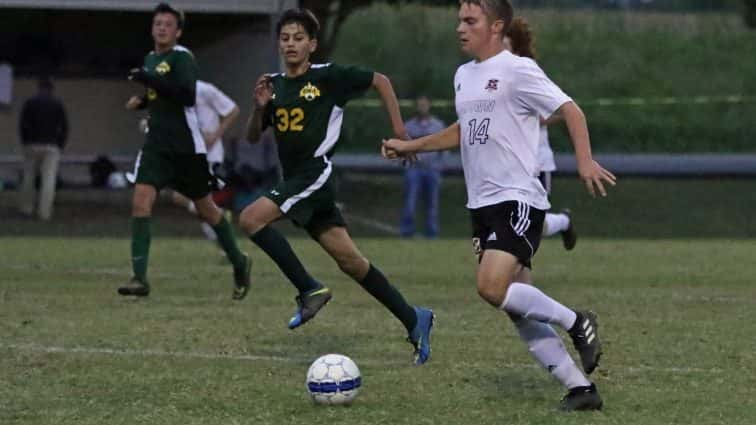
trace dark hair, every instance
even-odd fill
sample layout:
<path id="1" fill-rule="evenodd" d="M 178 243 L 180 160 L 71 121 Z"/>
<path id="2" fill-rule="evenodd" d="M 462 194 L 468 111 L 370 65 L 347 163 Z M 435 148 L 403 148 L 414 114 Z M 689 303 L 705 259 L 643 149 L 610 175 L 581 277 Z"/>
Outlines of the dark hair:
<path id="1" fill-rule="evenodd" d="M 514 11 L 510 1 L 508 0 L 460 0 L 459 5 L 467 4 L 476 5 L 480 7 L 487 16 L 493 20 L 497 20 L 499 19 L 504 21 L 504 32 L 506 32 L 513 19 Z"/>
<path id="2" fill-rule="evenodd" d="M 534 59 L 538 58 L 537 57 L 535 46 L 535 37 L 527 21 L 523 18 L 515 18 L 506 33 L 506 36 L 510 38 L 512 49 L 512 53 L 519 56 Z"/>
<path id="3" fill-rule="evenodd" d="M 309 9 L 303 8 L 294 8 L 284 11 L 276 26 L 276 32 L 279 36 L 283 26 L 293 23 L 301 25 L 311 39 L 316 39 L 320 29 L 320 25 L 316 17 Z"/>
<path id="4" fill-rule="evenodd" d="M 176 18 L 177 22 L 178 29 L 183 29 L 185 21 L 184 13 L 181 11 L 172 7 L 169 3 L 160 3 L 155 7 L 153 16 L 156 15 L 166 13 L 172 14 Z"/>

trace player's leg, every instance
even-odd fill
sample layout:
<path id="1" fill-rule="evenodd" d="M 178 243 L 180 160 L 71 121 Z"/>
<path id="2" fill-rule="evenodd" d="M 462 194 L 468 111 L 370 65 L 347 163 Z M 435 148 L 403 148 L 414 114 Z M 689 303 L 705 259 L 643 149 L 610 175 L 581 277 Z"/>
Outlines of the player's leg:
<path id="1" fill-rule="evenodd" d="M 547 212 L 544 220 L 543 231 L 543 236 L 548 237 L 556 234 L 560 234 L 562 238 L 563 244 L 566 250 L 573 250 L 577 241 L 577 234 L 574 228 L 572 221 L 571 213 L 569 209 L 564 209 L 558 213 Z M 549 196 L 552 190 L 552 177 L 551 172 L 541 172 L 538 178 Z"/>
<path id="2" fill-rule="evenodd" d="M 146 296 L 151 292 L 147 277 L 147 271 L 151 241 L 151 218 L 153 207 L 158 193 L 173 177 L 176 165 L 173 157 L 169 154 L 150 149 L 142 149 L 136 159 L 132 177 L 135 184 L 132 199 L 132 228 L 131 251 L 133 275 L 130 281 L 118 289 L 120 295 L 129 295 Z"/>
<path id="3" fill-rule="evenodd" d="M 423 178 L 423 192 L 426 211 L 426 223 L 425 236 L 429 238 L 437 238 L 440 230 L 439 223 L 439 199 L 440 193 L 441 175 L 440 171 L 434 170 L 425 170 Z"/>
<path id="4" fill-rule="evenodd" d="M 297 288 L 300 294 L 311 293 L 320 289 L 322 285 L 310 276 L 284 236 L 273 227 L 268 225 L 282 216 L 282 212 L 277 204 L 267 197 L 263 196 L 245 208 L 240 215 L 240 225 L 251 241 L 270 257 L 293 285 Z"/>
<path id="5" fill-rule="evenodd" d="M 539 321 L 558 325 L 567 331 L 575 324 L 576 316 L 575 312 L 552 299 L 531 285 L 513 280 L 522 267 L 520 260 L 511 253 L 495 249 L 486 249 L 478 269 L 477 282 L 479 295 L 490 304 L 507 312 Z"/>
<path id="6" fill-rule="evenodd" d="M 23 215 L 32 216 L 35 210 L 35 183 L 38 167 L 41 161 L 37 151 L 36 145 L 32 144 L 23 146 L 24 153 L 23 176 L 19 196 L 19 210 Z"/>
<path id="7" fill-rule="evenodd" d="M 60 156 L 60 151 L 58 147 L 53 145 L 42 146 L 43 150 L 40 170 L 41 184 L 39 198 L 39 209 L 38 214 L 40 219 L 47 220 L 51 219 L 52 215 L 53 209 Z"/>
<path id="8" fill-rule="evenodd" d="M 232 297 L 235 299 L 243 299 L 250 287 L 252 260 L 239 249 L 237 242 L 231 223 L 227 220 L 221 209 L 216 206 L 210 194 L 206 194 L 205 196 L 192 200 L 196 208 L 198 216 L 206 223 L 210 226 L 217 237 L 217 242 L 233 266 L 234 276 L 234 292 Z"/>
<path id="9" fill-rule="evenodd" d="M 430 356 L 430 334 L 433 322 L 433 314 L 431 310 L 410 305 L 396 287 L 391 284 L 381 271 L 369 262 L 361 253 L 349 235 L 345 226 L 337 225 L 323 228 L 318 232 L 310 231 L 318 242 L 330 256 L 334 259 L 341 271 L 348 275 L 392 313 L 405 327 L 408 333 L 410 342 L 415 346 L 415 364 L 424 364 Z"/>
<path id="10" fill-rule="evenodd" d="M 132 278 L 128 283 L 118 288 L 118 294 L 125 295 L 145 296 L 149 295 L 150 289 L 147 277 L 147 271 L 151 239 L 151 232 L 150 225 L 152 210 L 157 194 L 157 190 L 154 186 L 144 183 L 137 183 L 134 188 L 132 200 L 132 217 L 131 221 L 132 235 L 131 242 Z"/>
<path id="11" fill-rule="evenodd" d="M 569 393 L 562 401 L 562 408 L 566 410 L 589 409 L 601 409 L 602 401 L 594 384 L 589 381 L 577 366 L 568 352 L 561 338 L 551 325 L 515 315 L 508 314 L 519 335 L 528 347 L 529 351 L 539 364 L 568 389 Z M 515 277 L 516 281 L 530 284 L 532 280 L 532 271 L 524 266 Z"/>
<path id="12" fill-rule="evenodd" d="M 415 215 L 417 202 L 421 184 L 421 177 L 419 169 L 412 167 L 405 170 L 404 183 L 404 195 L 403 206 L 400 223 L 400 234 L 404 237 L 410 237 L 414 235 L 415 231 Z"/>
<path id="13" fill-rule="evenodd" d="M 479 294 L 491 305 L 513 315 L 559 326 L 569 333 L 577 350 L 580 354 L 584 370 L 590 374 L 598 364 L 601 353 L 601 345 L 597 334 L 598 326 L 594 313 L 588 312 L 576 312 L 561 304 L 533 286 L 516 279 L 528 277 L 521 270 L 530 267 L 530 261 L 538 249 L 544 216 L 544 212 L 530 207 L 526 204 L 519 202 L 507 202 L 496 206 L 489 207 L 473 213 L 473 222 L 478 230 L 474 230 L 476 238 L 482 242 L 483 253 L 478 270 L 477 282 Z"/>

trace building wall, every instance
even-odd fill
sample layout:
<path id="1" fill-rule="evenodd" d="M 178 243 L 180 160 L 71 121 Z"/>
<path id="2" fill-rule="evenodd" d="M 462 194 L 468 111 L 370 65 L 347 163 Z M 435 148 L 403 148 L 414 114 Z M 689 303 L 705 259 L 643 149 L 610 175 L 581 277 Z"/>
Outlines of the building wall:
<path id="1" fill-rule="evenodd" d="M 61 78 L 55 80 L 57 94 L 66 105 L 70 124 L 70 135 L 65 154 L 135 154 L 141 146 L 143 139 L 138 132 L 138 120 L 141 114 L 124 110 L 125 101 L 132 95 L 141 93 L 140 86 L 126 80 L 124 71 L 124 79 L 84 78 Z M 252 89 L 257 76 L 263 72 L 275 71 L 277 60 L 267 18 L 262 18 L 254 24 L 225 33 L 217 28 L 215 37 L 203 37 L 201 46 L 194 48 L 190 45 L 199 63 L 201 77 L 215 84 L 238 103 L 242 113 L 237 125 L 229 131 L 229 136 L 241 133 L 252 103 Z M 28 78 L 16 78 L 14 82 L 11 108 L 0 109 L 0 155 L 20 154 L 18 135 L 18 118 L 24 101 L 36 92 L 36 80 Z M 203 29 L 207 33 L 213 29 Z"/>

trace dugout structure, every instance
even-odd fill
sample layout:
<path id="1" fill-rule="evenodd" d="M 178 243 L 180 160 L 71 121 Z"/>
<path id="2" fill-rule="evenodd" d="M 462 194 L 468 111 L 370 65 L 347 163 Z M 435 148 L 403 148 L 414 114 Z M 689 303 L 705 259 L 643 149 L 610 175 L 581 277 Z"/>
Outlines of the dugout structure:
<path id="1" fill-rule="evenodd" d="M 144 57 L 152 48 L 150 33 L 151 13 L 159 0 L 2 0 L 0 4 L 0 63 L 7 62 L 14 68 L 13 97 L 9 106 L 0 113 L 0 156 L 6 158 L 19 156 L 18 119 L 23 102 L 36 91 L 36 78 L 43 74 L 53 75 L 57 93 L 66 105 L 70 123 L 70 136 L 65 155 L 134 155 L 144 141 L 138 130 L 138 114 L 124 111 L 124 104 L 128 97 L 139 92 L 138 86 L 125 80 L 130 67 L 140 66 Z M 297 4 L 297 0 L 176 0 L 169 3 L 187 13 L 187 24 L 181 42 L 193 51 L 199 63 L 201 78 L 212 82 L 233 98 L 245 113 L 250 110 L 252 89 L 256 76 L 280 68 L 275 47 L 274 24 L 282 11 Z M 236 134 L 240 127 L 231 131 L 230 135 Z"/>

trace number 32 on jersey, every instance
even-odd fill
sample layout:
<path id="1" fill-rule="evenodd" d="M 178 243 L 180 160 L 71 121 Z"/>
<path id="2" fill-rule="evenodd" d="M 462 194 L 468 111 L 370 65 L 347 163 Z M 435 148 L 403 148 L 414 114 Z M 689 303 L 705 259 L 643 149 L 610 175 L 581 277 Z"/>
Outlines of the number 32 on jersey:
<path id="1" fill-rule="evenodd" d="M 297 107 L 290 110 L 283 108 L 276 109 L 275 114 L 278 122 L 277 125 L 277 129 L 281 132 L 286 132 L 290 131 L 299 132 L 304 129 L 302 122 L 304 119 L 304 112 L 302 108 Z"/>

